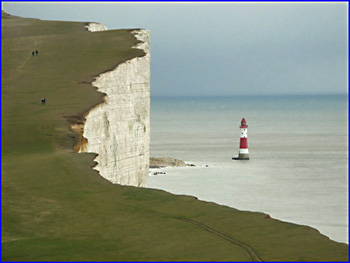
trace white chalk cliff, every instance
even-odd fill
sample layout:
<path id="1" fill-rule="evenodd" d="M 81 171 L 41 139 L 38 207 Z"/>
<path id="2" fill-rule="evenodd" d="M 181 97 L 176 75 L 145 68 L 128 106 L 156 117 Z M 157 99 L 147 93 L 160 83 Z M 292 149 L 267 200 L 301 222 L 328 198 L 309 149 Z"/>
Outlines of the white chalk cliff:
<path id="1" fill-rule="evenodd" d="M 107 29 L 107 27 L 106 26 L 99 23 L 91 22 L 87 24 L 88 25 L 84 27 L 86 27 L 88 31 L 94 32 L 101 31 L 106 31 Z"/>
<path id="2" fill-rule="evenodd" d="M 98 76 L 92 84 L 101 92 L 106 94 L 104 102 L 91 109 L 87 115 L 83 133 L 85 143 L 80 146 L 79 152 L 90 152 L 97 153 L 95 169 L 99 171 L 100 175 L 113 183 L 125 185 L 140 186 L 145 186 L 149 170 L 150 115 L 150 64 L 149 41 L 149 31 L 142 29 L 132 32 L 141 43 L 134 47 L 143 49 L 146 54 L 142 57 L 137 57 L 120 64 L 114 69 Z M 95 25 L 92 29 L 100 28 Z"/>

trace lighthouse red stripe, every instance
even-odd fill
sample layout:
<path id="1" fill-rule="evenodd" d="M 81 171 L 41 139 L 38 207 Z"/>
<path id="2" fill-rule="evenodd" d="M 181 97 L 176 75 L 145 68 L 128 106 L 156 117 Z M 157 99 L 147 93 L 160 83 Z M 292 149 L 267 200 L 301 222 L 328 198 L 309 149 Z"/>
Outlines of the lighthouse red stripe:
<path id="1" fill-rule="evenodd" d="M 240 141 L 240 148 L 243 149 L 248 148 L 247 138 L 241 138 Z"/>

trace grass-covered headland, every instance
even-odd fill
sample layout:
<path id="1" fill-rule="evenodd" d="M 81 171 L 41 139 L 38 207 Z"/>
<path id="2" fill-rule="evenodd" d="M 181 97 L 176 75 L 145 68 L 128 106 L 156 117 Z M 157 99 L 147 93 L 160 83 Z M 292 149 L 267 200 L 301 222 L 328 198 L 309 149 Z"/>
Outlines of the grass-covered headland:
<path id="1" fill-rule="evenodd" d="M 270 218 L 264 214 L 241 211 L 211 203 L 199 201 L 192 197 L 173 195 L 163 191 L 114 185 L 105 180 L 92 169 L 94 154 L 76 154 L 73 149 L 78 137 L 70 129 L 70 121 L 77 120 L 90 108 L 101 101 L 102 97 L 90 84 L 95 76 L 130 58 L 144 55 L 141 50 L 131 48 L 137 41 L 128 30 L 116 30 L 92 33 L 87 31 L 84 23 L 45 21 L 11 16 L 3 12 L 2 17 L 2 261 L 13 261 L 114 260 L 230 260 L 234 261 L 309 260 L 348 260 L 348 245 L 332 241 L 311 228 L 283 222 Z M 46 98 L 46 104 L 41 103 L 41 97 Z M 38 55 L 31 53 L 38 50 Z"/>

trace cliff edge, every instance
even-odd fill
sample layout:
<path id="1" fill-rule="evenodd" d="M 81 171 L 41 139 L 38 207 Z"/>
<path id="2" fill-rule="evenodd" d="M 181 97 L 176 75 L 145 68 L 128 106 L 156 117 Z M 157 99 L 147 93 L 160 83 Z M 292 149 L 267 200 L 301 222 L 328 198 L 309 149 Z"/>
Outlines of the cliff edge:
<path id="1" fill-rule="evenodd" d="M 140 42 L 133 48 L 142 49 L 146 54 L 142 57 L 137 57 L 120 64 L 112 70 L 99 75 L 92 84 L 100 92 L 106 94 L 104 98 L 104 102 L 92 108 L 86 116 L 86 121 L 83 130 L 83 143 L 79 144 L 78 152 L 90 152 L 98 154 L 95 160 L 97 164 L 94 168 L 105 178 L 115 184 L 138 186 L 145 186 L 149 168 L 150 117 L 150 63 L 149 40 L 149 31 L 142 29 L 138 29 L 131 32 Z M 87 29 L 93 31 L 102 31 L 107 28 L 98 23 L 88 23 Z"/>

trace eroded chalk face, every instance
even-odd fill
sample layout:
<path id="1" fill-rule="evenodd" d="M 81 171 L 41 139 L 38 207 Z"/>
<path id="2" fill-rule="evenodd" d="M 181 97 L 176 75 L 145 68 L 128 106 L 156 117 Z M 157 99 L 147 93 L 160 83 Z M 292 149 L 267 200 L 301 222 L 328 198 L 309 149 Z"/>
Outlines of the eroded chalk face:
<path id="1" fill-rule="evenodd" d="M 113 183 L 125 185 L 140 186 L 146 186 L 146 181 L 149 170 L 150 117 L 150 67 L 149 40 L 149 32 L 146 30 L 136 30 L 132 32 L 142 42 L 133 48 L 141 48 L 146 52 L 145 56 L 134 58 L 118 65 L 116 68 L 97 77 L 93 84 L 101 92 L 106 94 L 104 103 L 98 105 L 91 110 L 87 116 L 83 135 L 86 139 L 87 143 L 84 148 L 84 151 L 97 153 L 98 155 L 95 160 L 99 164 L 94 168 L 99 171 L 100 175 Z"/>
<path id="2" fill-rule="evenodd" d="M 85 26 L 87 30 L 91 32 L 106 31 L 107 29 L 108 28 L 104 25 L 99 23 L 91 22 L 89 23 Z"/>

